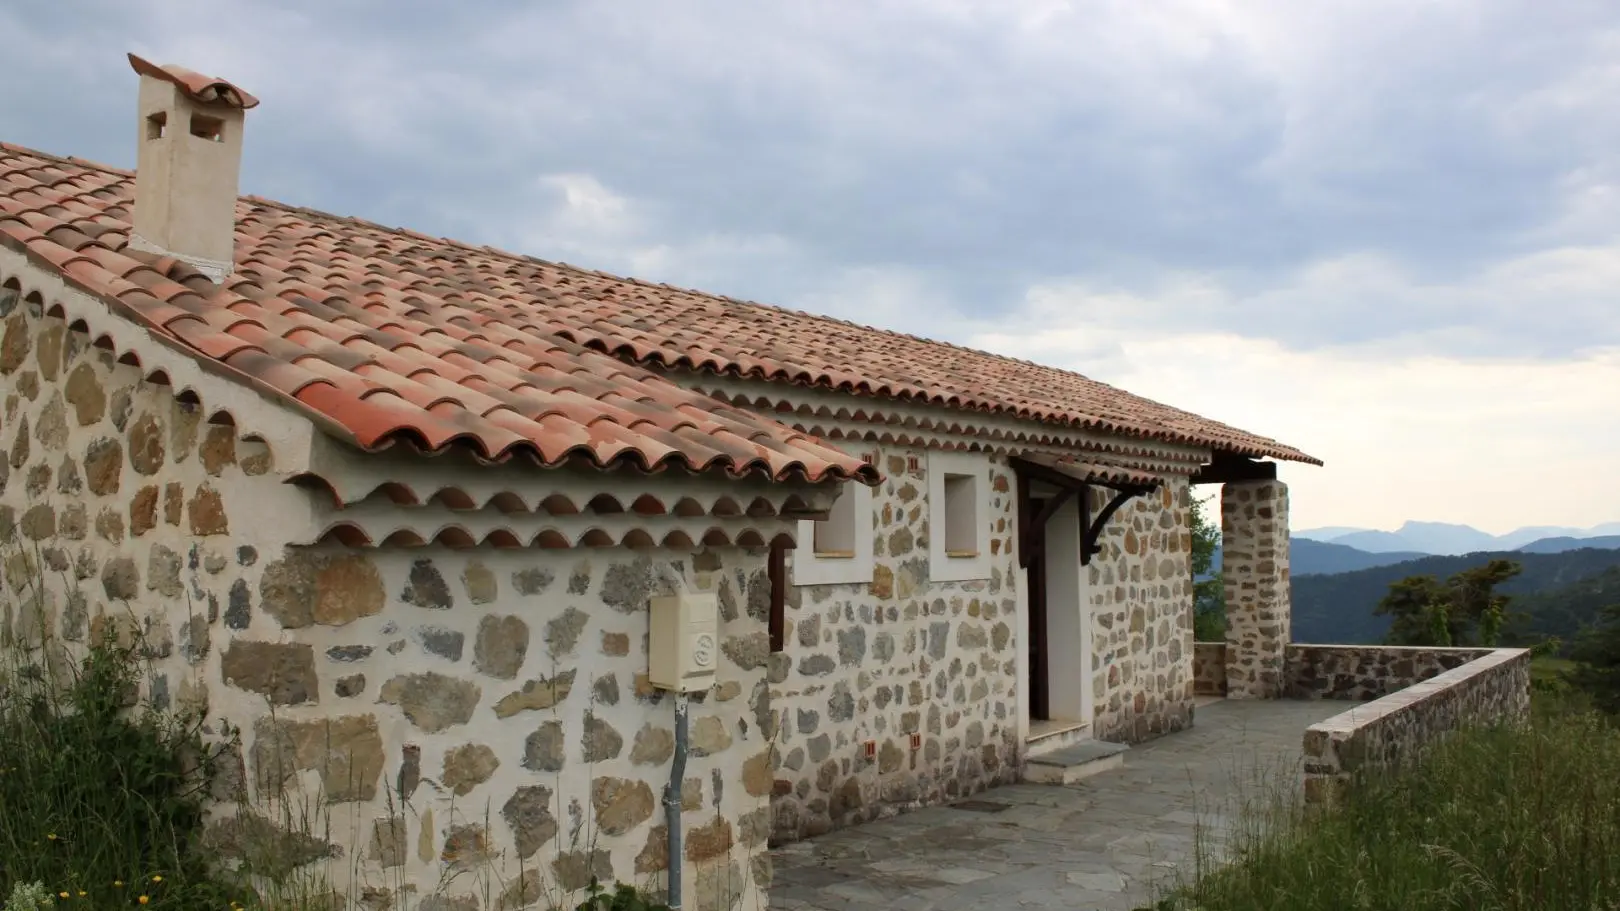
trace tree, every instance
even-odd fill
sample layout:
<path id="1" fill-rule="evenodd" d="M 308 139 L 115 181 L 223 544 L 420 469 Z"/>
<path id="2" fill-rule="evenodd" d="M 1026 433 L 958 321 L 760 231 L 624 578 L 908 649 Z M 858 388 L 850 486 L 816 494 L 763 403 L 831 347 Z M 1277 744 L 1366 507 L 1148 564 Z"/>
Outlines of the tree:
<path id="1" fill-rule="evenodd" d="M 1426 645 L 1449 646 L 1453 644 L 1448 614 L 1445 604 L 1446 588 L 1431 575 L 1409 576 L 1390 584 L 1388 593 L 1374 609 L 1375 616 L 1392 616 L 1391 627 L 1385 639 L 1386 643 L 1397 645 Z"/>
<path id="2" fill-rule="evenodd" d="M 1214 564 L 1215 551 L 1220 546 L 1221 534 L 1219 526 L 1211 522 L 1205 512 L 1205 504 L 1216 498 L 1212 496 L 1203 499 L 1193 498 L 1190 517 L 1191 539 L 1191 567 L 1194 595 L 1194 631 L 1196 641 L 1224 641 L 1226 622 L 1224 607 L 1224 582 L 1222 573 Z"/>
<path id="3" fill-rule="evenodd" d="M 1583 631 L 1571 648 L 1570 657 L 1576 662 L 1570 677 L 1571 682 L 1591 695 L 1595 705 L 1607 712 L 1620 713 L 1620 602 L 1605 608 L 1594 625 Z"/>
<path id="4" fill-rule="evenodd" d="M 1493 559 L 1484 565 L 1460 571 L 1442 583 L 1429 575 L 1411 576 L 1393 583 L 1374 611 L 1375 615 L 1392 617 L 1392 625 L 1385 642 L 1394 645 L 1435 646 L 1455 646 L 1478 645 L 1492 648 L 1499 644 L 1511 597 L 1495 592 L 1496 587 L 1523 572 L 1519 563 L 1504 559 Z"/>

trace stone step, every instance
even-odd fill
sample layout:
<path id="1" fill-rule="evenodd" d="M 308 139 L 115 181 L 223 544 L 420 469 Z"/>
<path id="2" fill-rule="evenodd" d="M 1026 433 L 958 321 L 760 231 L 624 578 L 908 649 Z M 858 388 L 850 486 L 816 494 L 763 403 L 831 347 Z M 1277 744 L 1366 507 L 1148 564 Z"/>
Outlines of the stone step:
<path id="1" fill-rule="evenodd" d="M 1026 758 L 1044 755 L 1091 739 L 1090 725 L 1082 722 L 1053 720 L 1031 721 L 1025 744 L 1025 754 Z"/>
<path id="2" fill-rule="evenodd" d="M 1126 745 L 1094 740 L 1088 740 L 1035 756 L 1026 759 L 1023 777 L 1026 782 L 1061 785 L 1072 784 L 1096 774 L 1123 766 L 1125 752 L 1130 748 Z"/>

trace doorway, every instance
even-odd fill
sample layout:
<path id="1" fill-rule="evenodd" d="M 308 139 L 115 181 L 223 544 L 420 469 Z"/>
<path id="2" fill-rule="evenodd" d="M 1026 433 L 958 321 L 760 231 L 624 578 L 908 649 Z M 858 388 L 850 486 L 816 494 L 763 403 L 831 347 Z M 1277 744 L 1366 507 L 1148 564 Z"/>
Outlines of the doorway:
<path id="1" fill-rule="evenodd" d="M 1086 570 L 1080 559 L 1083 535 L 1082 492 L 1029 478 L 1020 478 L 1019 502 L 1021 542 L 1019 560 L 1024 569 L 1025 619 L 1020 631 L 1025 637 L 1021 701 L 1030 726 L 1031 738 L 1070 731 L 1088 724 L 1092 715 L 1092 642 Z"/>
<path id="2" fill-rule="evenodd" d="M 1027 685 L 1030 722 L 1050 721 L 1050 657 L 1047 609 L 1047 561 L 1044 547 L 1038 547 L 1029 555 L 1027 569 L 1028 651 L 1028 676 Z M 1047 504 L 1045 498 L 1032 498 L 1028 502 L 1032 515 L 1040 515 Z"/>

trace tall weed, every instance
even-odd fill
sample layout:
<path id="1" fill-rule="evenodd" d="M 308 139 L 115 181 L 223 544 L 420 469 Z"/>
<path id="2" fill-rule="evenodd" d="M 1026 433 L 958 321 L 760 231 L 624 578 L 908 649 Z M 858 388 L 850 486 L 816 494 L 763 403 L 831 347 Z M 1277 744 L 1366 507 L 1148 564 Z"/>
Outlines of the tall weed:
<path id="1" fill-rule="evenodd" d="M 151 903 L 163 907 L 227 907 L 239 894 L 215 878 L 197 844 L 202 828 L 207 755 L 197 719 L 187 719 L 136 700 L 141 664 L 135 649 L 97 643 L 77 662 L 61 650 L 25 649 L 7 642 L 0 655 L 0 847 L 0 894 L 10 894 L 18 884 L 42 883 L 53 896 L 87 907 Z"/>
<path id="2" fill-rule="evenodd" d="M 1207 873 L 1162 906 L 1216 911 L 1261 908 L 1283 911 L 1330 908 L 1366 911 L 1436 911 L 1464 908 L 1486 911 L 1580 911 L 1620 907 L 1620 730 L 1608 718 L 1539 694 L 1531 725 L 1461 731 L 1435 747 L 1422 762 L 1398 775 L 1369 775 L 1353 784 L 1345 800 L 1330 810 L 1305 808 L 1294 799 L 1270 802 L 1264 825 L 1246 826 L 1232 865 Z"/>

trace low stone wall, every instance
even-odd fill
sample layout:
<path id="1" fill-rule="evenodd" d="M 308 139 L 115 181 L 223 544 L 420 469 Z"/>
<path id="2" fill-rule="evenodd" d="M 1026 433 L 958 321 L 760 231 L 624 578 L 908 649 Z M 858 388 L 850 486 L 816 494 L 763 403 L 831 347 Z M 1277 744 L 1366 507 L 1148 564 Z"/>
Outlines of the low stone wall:
<path id="1" fill-rule="evenodd" d="M 1284 698 L 1371 701 L 1433 677 L 1491 653 L 1491 649 L 1344 645 L 1289 645 L 1285 656 Z M 1195 642 L 1192 673 L 1197 696 L 1226 696 L 1226 664 L 1229 646 L 1223 642 Z"/>
<path id="2" fill-rule="evenodd" d="M 1522 649 L 1382 649 L 1375 647 L 1308 647 L 1297 647 L 1301 669 L 1334 666 L 1327 659 L 1344 662 L 1345 672 L 1305 676 L 1301 689 L 1321 693 L 1363 693 L 1376 691 L 1374 667 L 1386 667 L 1390 675 L 1381 688 L 1393 690 L 1410 663 L 1410 677 L 1470 653 L 1473 658 L 1309 727 L 1304 736 L 1305 799 L 1309 803 L 1328 802 L 1357 771 L 1371 765 L 1395 765 L 1413 762 L 1427 747 L 1452 730 L 1472 725 L 1520 721 L 1528 715 L 1530 696 L 1530 651 Z M 1393 652 L 1384 656 L 1353 652 Z"/>
<path id="3" fill-rule="evenodd" d="M 1194 646 L 1193 667 L 1194 693 L 1200 696 L 1224 696 L 1226 692 L 1226 661 L 1227 647 L 1225 642 L 1196 642 Z"/>
<path id="4" fill-rule="evenodd" d="M 1483 648 L 1458 648 L 1342 645 L 1295 645 L 1288 646 L 1285 663 L 1285 694 L 1288 698 L 1368 701 L 1378 699 L 1490 654 L 1492 650 Z"/>

